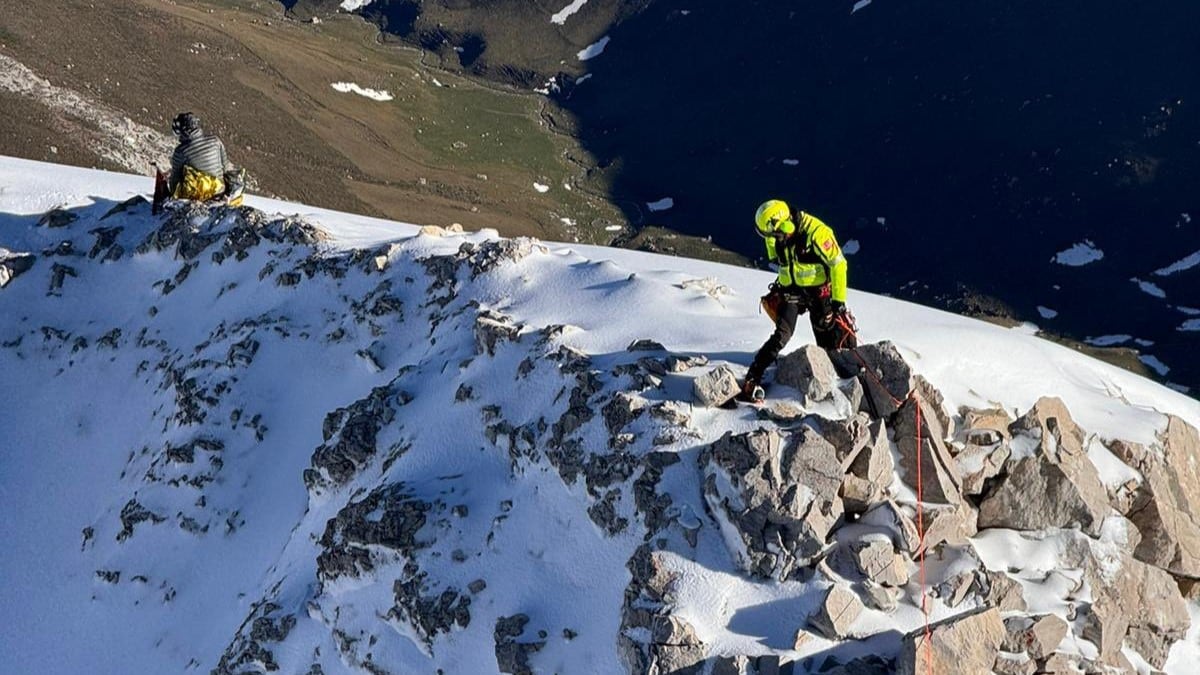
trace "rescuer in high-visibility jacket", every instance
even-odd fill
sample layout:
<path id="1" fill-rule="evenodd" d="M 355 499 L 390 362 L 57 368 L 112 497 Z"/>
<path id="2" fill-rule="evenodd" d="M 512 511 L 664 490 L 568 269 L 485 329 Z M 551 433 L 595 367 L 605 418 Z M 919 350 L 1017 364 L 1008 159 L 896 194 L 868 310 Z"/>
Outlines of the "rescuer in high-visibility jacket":
<path id="1" fill-rule="evenodd" d="M 817 345 L 825 349 L 854 348 L 857 344 L 853 319 L 846 308 L 847 262 L 832 230 L 818 218 L 801 211 L 794 211 L 782 200 L 769 200 L 760 206 L 755 215 L 756 232 L 765 239 L 768 260 L 778 267 L 778 276 L 762 302 L 777 327 L 757 353 L 748 371 L 740 396 L 744 400 L 761 400 L 763 393 L 761 385 L 763 375 L 792 337 L 799 315 L 808 312 Z"/>

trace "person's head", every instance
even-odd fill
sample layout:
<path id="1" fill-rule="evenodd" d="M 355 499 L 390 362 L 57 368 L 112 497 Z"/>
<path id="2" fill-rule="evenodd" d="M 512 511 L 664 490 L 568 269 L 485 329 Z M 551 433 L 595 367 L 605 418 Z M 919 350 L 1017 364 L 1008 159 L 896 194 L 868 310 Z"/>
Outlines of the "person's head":
<path id="1" fill-rule="evenodd" d="M 758 208 L 755 217 L 756 232 L 764 238 L 784 239 L 795 233 L 796 229 L 791 210 L 787 204 L 781 200 L 772 199 L 765 202 Z"/>
<path id="2" fill-rule="evenodd" d="M 181 139 L 196 135 L 200 130 L 200 120 L 194 113 L 188 112 L 184 112 L 177 115 L 172 122 L 172 129 L 176 136 Z"/>

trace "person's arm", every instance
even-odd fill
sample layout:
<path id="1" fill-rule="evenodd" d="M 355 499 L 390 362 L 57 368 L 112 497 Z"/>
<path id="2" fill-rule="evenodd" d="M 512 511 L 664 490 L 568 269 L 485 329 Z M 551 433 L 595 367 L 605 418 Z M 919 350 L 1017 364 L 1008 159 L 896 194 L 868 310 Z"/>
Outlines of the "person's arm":
<path id="1" fill-rule="evenodd" d="M 230 172 L 235 169 L 228 159 L 226 149 L 223 143 L 220 139 L 216 139 L 219 152 L 219 156 L 222 169 L 222 174 Z"/>
<path id="2" fill-rule="evenodd" d="M 168 178 L 168 193 L 174 195 L 176 188 L 181 184 L 183 177 L 183 169 L 185 162 L 184 152 L 182 151 L 183 145 L 180 144 L 176 146 L 171 158 L 171 166 Z"/>
<path id="3" fill-rule="evenodd" d="M 813 248 L 817 253 L 828 270 L 831 284 L 831 298 L 833 302 L 845 305 L 847 285 L 847 262 L 831 229 L 822 223 L 815 231 L 813 235 Z"/>

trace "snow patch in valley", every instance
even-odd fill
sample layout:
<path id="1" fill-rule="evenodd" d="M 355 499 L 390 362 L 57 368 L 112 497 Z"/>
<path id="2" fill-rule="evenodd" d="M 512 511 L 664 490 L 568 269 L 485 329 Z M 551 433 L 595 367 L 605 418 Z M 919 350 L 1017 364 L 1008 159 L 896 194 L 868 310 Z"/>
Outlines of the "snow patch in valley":
<path id="1" fill-rule="evenodd" d="M 1048 319 L 1052 319 L 1058 316 L 1059 312 L 1050 308 L 1043 306 L 1038 305 L 1037 310 L 1039 314 L 1042 318 Z"/>
<path id="2" fill-rule="evenodd" d="M 852 14 L 857 12 L 865 8 L 871 4 L 872 0 L 857 0 L 853 6 L 852 10 Z"/>
<path id="3" fill-rule="evenodd" d="M 1127 343 L 1133 339 L 1132 335 L 1122 334 L 1108 335 L 1103 336 L 1086 338 L 1085 342 L 1090 345 L 1100 347 L 1107 347 Z"/>
<path id="4" fill-rule="evenodd" d="M 545 193 L 550 190 L 550 186 L 542 183 L 534 182 L 533 186 L 536 191 L 540 193 Z"/>
<path id="5" fill-rule="evenodd" d="M 1195 319 L 1191 319 L 1184 321 L 1176 330 L 1188 332 L 1195 331 L 1200 331 L 1200 318 Z"/>
<path id="6" fill-rule="evenodd" d="M 582 61 L 586 61 L 596 57 L 603 53 L 611 40 L 610 36 L 605 36 L 577 53 L 578 60 Z"/>
<path id="7" fill-rule="evenodd" d="M 376 0 L 342 0 L 340 5 L 341 9 L 347 12 L 352 12 L 367 6 Z"/>
<path id="8" fill-rule="evenodd" d="M 1083 266 L 1103 259 L 1104 253 L 1090 240 L 1085 240 L 1075 244 L 1069 248 L 1059 252 L 1050 260 L 1062 265 L 1076 267 Z"/>
<path id="9" fill-rule="evenodd" d="M 558 12 L 552 15 L 550 21 L 554 24 L 561 25 L 565 24 L 566 20 L 581 9 L 587 2 L 587 0 L 573 0 L 571 3 Z"/>
<path id="10" fill-rule="evenodd" d="M 1168 375 L 1170 368 L 1158 358 L 1152 355 L 1139 355 L 1139 361 L 1146 365 L 1156 372 L 1160 376 Z"/>
<path id="11" fill-rule="evenodd" d="M 341 93 L 354 93 L 373 100 L 384 102 L 393 100 L 394 98 L 389 92 L 368 88 L 364 88 L 355 83 L 347 82 L 336 82 L 331 84 L 332 88 Z"/>

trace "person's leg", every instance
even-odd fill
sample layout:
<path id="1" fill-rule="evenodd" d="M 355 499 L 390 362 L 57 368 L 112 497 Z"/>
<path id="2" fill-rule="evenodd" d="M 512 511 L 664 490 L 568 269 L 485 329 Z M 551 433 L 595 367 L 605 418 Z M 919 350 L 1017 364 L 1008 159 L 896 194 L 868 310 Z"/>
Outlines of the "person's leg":
<path id="1" fill-rule="evenodd" d="M 813 289 L 808 300 L 811 306 L 810 321 L 817 346 L 827 350 L 838 348 L 838 340 L 840 333 L 835 323 L 830 298 L 818 289 Z"/>
<path id="2" fill-rule="evenodd" d="M 757 353 L 747 373 L 747 380 L 752 381 L 756 384 L 761 382 L 766 369 L 775 361 L 781 351 L 790 340 L 794 332 L 796 323 L 803 308 L 802 302 L 797 298 L 789 298 L 781 305 L 775 330 Z"/>

